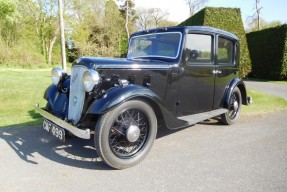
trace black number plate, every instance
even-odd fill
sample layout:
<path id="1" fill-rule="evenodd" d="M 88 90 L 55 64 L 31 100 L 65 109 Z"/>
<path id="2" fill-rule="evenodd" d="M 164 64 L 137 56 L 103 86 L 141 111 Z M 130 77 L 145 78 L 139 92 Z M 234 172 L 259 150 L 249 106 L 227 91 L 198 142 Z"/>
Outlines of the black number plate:
<path id="1" fill-rule="evenodd" d="M 63 142 L 65 141 L 65 130 L 56 125 L 49 121 L 45 119 L 44 118 L 43 124 L 43 128 L 51 134 Z"/>

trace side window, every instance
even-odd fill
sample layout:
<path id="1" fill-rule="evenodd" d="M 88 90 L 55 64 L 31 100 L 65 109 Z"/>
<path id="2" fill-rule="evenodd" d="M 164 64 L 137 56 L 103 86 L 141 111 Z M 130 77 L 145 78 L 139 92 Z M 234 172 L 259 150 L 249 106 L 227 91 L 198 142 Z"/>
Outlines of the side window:
<path id="1" fill-rule="evenodd" d="M 218 63 L 221 64 L 229 64 L 233 63 L 234 49 L 234 42 L 228 39 L 221 37 L 219 37 L 218 40 Z"/>
<path id="2" fill-rule="evenodd" d="M 199 34 L 188 34 L 187 37 L 187 45 L 186 43 L 187 51 L 187 60 L 189 64 L 210 64 L 212 60 L 212 37 L 211 35 Z"/>

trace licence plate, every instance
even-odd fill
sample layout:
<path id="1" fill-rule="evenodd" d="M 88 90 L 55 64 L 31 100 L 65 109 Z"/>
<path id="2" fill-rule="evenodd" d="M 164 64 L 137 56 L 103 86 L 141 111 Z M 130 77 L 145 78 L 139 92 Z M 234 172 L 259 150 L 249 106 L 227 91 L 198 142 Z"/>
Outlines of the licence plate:
<path id="1" fill-rule="evenodd" d="M 61 128 L 53 123 L 45 119 L 44 118 L 43 124 L 43 128 L 52 135 L 59 139 L 60 141 L 64 142 L 65 140 L 65 130 Z"/>

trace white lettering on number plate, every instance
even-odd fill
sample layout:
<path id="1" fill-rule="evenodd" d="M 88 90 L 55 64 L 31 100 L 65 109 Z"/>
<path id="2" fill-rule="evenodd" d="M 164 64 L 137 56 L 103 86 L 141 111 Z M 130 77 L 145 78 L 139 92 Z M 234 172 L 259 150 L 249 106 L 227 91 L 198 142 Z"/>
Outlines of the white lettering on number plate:
<path id="1" fill-rule="evenodd" d="M 62 141 L 65 141 L 65 133 L 64 129 L 60 128 L 52 123 L 46 120 L 44 120 L 43 123 L 43 128 L 48 132 Z"/>

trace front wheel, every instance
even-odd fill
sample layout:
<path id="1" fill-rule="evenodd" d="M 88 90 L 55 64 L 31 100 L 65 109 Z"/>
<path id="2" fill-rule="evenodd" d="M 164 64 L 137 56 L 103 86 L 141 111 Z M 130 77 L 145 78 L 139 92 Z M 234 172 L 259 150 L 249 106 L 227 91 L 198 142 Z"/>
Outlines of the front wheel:
<path id="1" fill-rule="evenodd" d="M 233 91 L 229 101 L 228 106 L 229 111 L 221 115 L 221 121 L 225 124 L 230 125 L 236 122 L 239 117 L 241 109 L 242 101 L 241 93 L 238 87 L 235 87 Z"/>
<path id="2" fill-rule="evenodd" d="M 95 146 L 98 153 L 102 160 L 112 167 L 118 169 L 124 169 L 135 165 L 141 162 L 146 156 L 150 150 L 156 137 L 157 129 L 157 120 L 153 109 L 146 103 L 140 100 L 133 100 L 125 102 L 116 108 L 100 117 L 95 129 Z"/>

